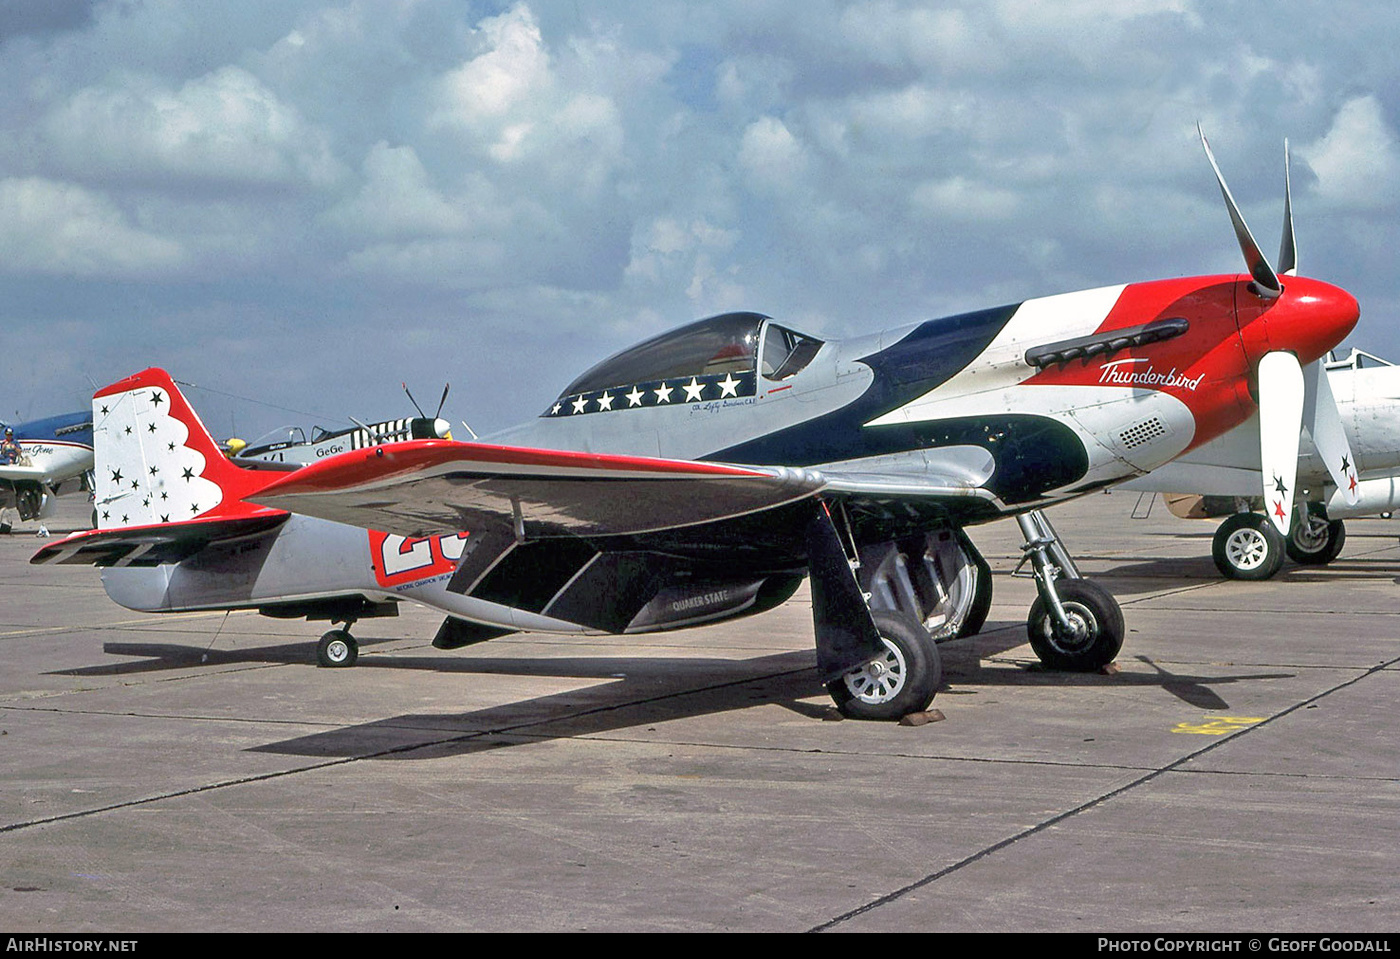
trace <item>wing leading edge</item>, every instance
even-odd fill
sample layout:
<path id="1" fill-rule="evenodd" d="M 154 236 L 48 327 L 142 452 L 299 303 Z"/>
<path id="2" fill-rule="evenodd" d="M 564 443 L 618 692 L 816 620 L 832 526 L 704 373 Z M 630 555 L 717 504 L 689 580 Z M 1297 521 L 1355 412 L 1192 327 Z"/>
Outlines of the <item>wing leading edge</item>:
<path id="1" fill-rule="evenodd" d="M 568 537 L 630 536 L 728 520 L 781 507 L 828 491 L 841 496 L 948 498 L 991 495 L 979 487 L 990 472 L 990 456 L 960 455 L 904 461 L 855 461 L 823 467 L 743 466 L 705 462 L 546 450 L 425 439 L 341 454 L 278 479 L 248 498 L 260 505 L 412 537 L 468 531 L 496 530 L 513 534 L 516 540 Z"/>

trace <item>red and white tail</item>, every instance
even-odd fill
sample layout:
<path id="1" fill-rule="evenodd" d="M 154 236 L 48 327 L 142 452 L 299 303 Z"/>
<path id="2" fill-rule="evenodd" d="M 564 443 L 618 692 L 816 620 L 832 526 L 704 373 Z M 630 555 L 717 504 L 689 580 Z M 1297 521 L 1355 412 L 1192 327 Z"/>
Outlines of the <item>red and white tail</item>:
<path id="1" fill-rule="evenodd" d="M 267 511 L 242 501 L 244 497 L 269 484 L 278 474 L 244 469 L 228 461 L 166 371 L 153 367 L 99 390 L 92 399 L 95 466 L 95 504 L 99 530 L 178 523 L 200 517 L 232 518 Z"/>

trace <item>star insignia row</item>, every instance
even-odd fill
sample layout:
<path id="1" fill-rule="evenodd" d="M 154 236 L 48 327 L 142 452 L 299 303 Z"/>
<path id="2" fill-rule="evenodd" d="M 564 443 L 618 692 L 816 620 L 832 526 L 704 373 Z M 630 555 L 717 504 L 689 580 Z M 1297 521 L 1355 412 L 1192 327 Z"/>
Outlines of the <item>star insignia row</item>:
<path id="1" fill-rule="evenodd" d="M 692 403 L 752 396 L 756 393 L 756 374 L 751 370 L 738 373 L 695 375 L 689 377 L 654 381 L 633 385 L 629 388 L 618 387 L 561 397 L 542 415 L 548 418 L 662 406 L 679 406 Z"/>

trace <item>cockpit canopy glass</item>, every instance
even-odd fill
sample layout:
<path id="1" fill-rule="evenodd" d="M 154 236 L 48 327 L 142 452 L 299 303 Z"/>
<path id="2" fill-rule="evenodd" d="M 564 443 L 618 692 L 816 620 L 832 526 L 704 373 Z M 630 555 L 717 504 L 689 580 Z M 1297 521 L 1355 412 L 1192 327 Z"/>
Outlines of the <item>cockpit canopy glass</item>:
<path id="1" fill-rule="evenodd" d="M 664 406 L 731 398 L 738 402 L 759 392 L 759 378 L 775 382 L 788 379 L 804 369 L 821 348 L 823 342 L 780 326 L 758 313 L 738 312 L 711 317 L 660 335 L 602 361 L 572 382 L 544 417 L 558 417 L 628 408 Z"/>
<path id="2" fill-rule="evenodd" d="M 754 369 L 761 327 L 766 317 L 756 313 L 729 313 L 701 320 L 652 338 L 607 359 L 585 372 L 568 386 L 562 395 L 568 396 L 656 381 L 705 375 L 748 372 Z"/>

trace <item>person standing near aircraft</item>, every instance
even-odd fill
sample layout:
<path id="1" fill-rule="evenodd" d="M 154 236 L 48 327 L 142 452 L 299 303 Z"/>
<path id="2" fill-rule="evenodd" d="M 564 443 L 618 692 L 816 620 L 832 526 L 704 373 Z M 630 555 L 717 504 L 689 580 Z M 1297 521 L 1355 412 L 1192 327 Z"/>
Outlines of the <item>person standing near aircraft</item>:
<path id="1" fill-rule="evenodd" d="M 15 439 L 13 429 L 7 426 L 4 431 L 4 438 L 0 445 L 0 463 L 7 465 L 13 465 L 18 463 L 22 454 L 21 448 Z"/>
<path id="2" fill-rule="evenodd" d="M 4 431 L 4 439 L 0 443 L 0 465 L 14 465 L 19 461 L 21 454 L 20 448 L 14 437 L 13 429 L 7 426 Z M 0 534 L 9 534 L 12 528 L 12 524 L 6 515 L 9 511 L 8 507 L 0 509 Z"/>

